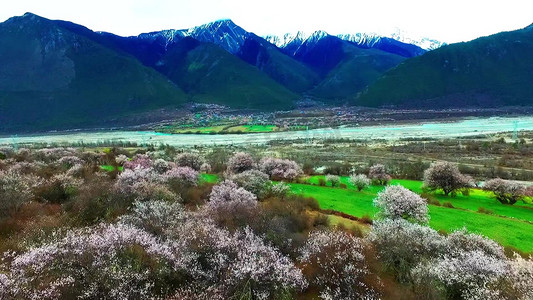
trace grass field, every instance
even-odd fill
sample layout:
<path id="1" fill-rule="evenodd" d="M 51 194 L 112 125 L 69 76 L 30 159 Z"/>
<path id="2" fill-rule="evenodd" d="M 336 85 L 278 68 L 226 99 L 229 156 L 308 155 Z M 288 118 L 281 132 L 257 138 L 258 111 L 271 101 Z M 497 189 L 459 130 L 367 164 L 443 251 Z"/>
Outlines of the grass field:
<path id="1" fill-rule="evenodd" d="M 111 165 L 102 165 L 101 164 L 100 169 L 110 172 L 115 170 L 115 167 Z M 118 168 L 119 171 L 122 171 L 124 167 L 120 166 Z"/>
<path id="2" fill-rule="evenodd" d="M 234 126 L 227 129 L 228 132 L 238 132 L 249 133 L 270 132 L 276 131 L 280 128 L 274 125 L 242 125 L 240 126 Z"/>
<path id="3" fill-rule="evenodd" d="M 200 179 L 202 182 L 211 183 L 217 183 L 219 180 L 219 176 L 214 174 L 207 174 L 204 173 L 200 174 Z"/>
<path id="4" fill-rule="evenodd" d="M 287 129 L 281 129 L 275 125 L 234 125 L 236 126 L 228 125 L 219 125 L 215 126 L 198 127 L 186 126 L 167 126 L 156 129 L 157 132 L 177 134 L 216 134 L 239 133 L 265 133 L 281 131 L 291 131 L 304 130 L 308 127 L 302 126 L 293 126 Z"/>
<path id="5" fill-rule="evenodd" d="M 527 252 L 533 252 L 533 205 L 527 204 L 520 204 L 512 206 L 506 206 L 501 204 L 487 193 L 479 190 L 472 190 L 470 196 L 458 196 L 454 198 L 432 193 L 430 197 L 442 202 L 451 202 L 455 209 L 433 205 L 429 206 L 430 218 L 430 226 L 434 228 L 449 231 L 466 227 L 469 231 L 483 234 L 505 245 L 509 245 Z M 377 211 L 373 204 L 373 200 L 378 192 L 382 190 L 382 186 L 371 186 L 359 193 L 349 185 L 347 177 L 342 177 L 341 181 L 348 184 L 348 189 L 344 189 L 292 183 L 291 188 L 293 192 L 317 199 L 321 208 L 339 211 L 358 217 L 366 215 L 373 216 Z M 418 181 L 404 180 L 392 180 L 390 184 L 400 184 L 420 194 L 422 182 Z M 494 211 L 494 215 L 483 214 L 476 211 L 480 206 Z M 310 183 L 318 182 L 319 175 L 309 178 Z"/>
<path id="6" fill-rule="evenodd" d="M 163 128 L 161 128 L 157 131 L 168 133 L 183 134 L 187 133 L 192 134 L 200 133 L 198 134 L 205 134 L 218 133 L 222 131 L 227 126 L 223 125 L 222 125 L 217 126 L 197 127 L 187 127 L 179 128 L 171 126 Z"/>
<path id="7" fill-rule="evenodd" d="M 429 197 L 442 203 L 449 202 L 455 207 L 453 208 L 434 205 L 429 205 L 430 221 L 429 225 L 436 230 L 443 230 L 450 232 L 464 227 L 471 232 L 479 233 L 495 240 L 505 246 L 511 246 L 525 252 L 533 252 L 533 205 L 520 202 L 511 206 L 503 205 L 493 198 L 491 194 L 477 189 L 472 189 L 469 196 L 458 195 L 454 198 L 445 196 L 441 194 L 425 194 L 424 197 Z M 360 217 L 367 215 L 372 218 L 377 211 L 373 204 L 373 200 L 379 191 L 383 190 L 384 186 L 371 186 L 359 192 L 350 184 L 348 177 L 341 177 L 341 182 L 347 184 L 348 189 L 326 186 L 317 186 L 319 179 L 325 176 L 313 176 L 308 178 L 307 182 L 312 184 L 290 183 L 291 190 L 295 193 L 314 198 L 318 201 L 321 209 L 339 211 L 353 216 Z M 392 180 L 390 184 L 399 184 L 417 193 L 422 193 L 422 182 L 411 180 Z M 331 215 L 330 220 L 334 225 L 341 223 L 349 227 L 357 224 L 347 219 Z M 216 183 L 220 176 L 212 174 L 201 174 L 203 182 Z M 493 211 L 492 215 L 480 213 L 477 211 L 480 206 Z"/>

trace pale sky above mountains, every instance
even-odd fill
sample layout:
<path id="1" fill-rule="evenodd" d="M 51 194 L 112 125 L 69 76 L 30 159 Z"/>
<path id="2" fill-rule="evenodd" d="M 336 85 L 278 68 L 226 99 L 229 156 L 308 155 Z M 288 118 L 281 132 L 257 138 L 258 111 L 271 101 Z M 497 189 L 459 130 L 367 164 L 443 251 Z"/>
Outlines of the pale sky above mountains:
<path id="1" fill-rule="evenodd" d="M 306 0 L 272 0 L 268 1 L 236 0 L 98 0 L 85 1 L 65 0 L 19 0 L 3 2 L 0 12 L 0 21 L 29 12 L 48 18 L 66 20 L 86 26 L 95 31 L 106 31 L 125 36 L 164 29 L 183 29 L 222 19 L 231 19 L 240 26 L 259 35 L 281 35 L 288 32 L 324 30 L 331 34 L 366 32 L 373 32 L 386 35 L 399 29 L 414 37 L 425 37 L 432 38 L 448 43 L 466 41 L 485 35 L 522 28 L 533 23 L 533 1 L 529 0 L 446 0 L 366 0 L 330 0 L 326 1 Z"/>

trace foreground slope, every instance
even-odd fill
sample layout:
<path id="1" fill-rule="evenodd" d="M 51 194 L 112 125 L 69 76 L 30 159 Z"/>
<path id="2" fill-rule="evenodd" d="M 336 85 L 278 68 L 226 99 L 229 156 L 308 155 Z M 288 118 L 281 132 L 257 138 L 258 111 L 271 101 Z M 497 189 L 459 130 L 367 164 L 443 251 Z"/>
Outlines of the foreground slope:
<path id="1" fill-rule="evenodd" d="M 359 105 L 370 106 L 393 105 L 412 107 L 422 105 L 437 107 L 450 107 L 473 106 L 477 107 L 513 105 L 533 105 L 533 25 L 520 30 L 501 33 L 481 38 L 468 42 L 449 45 L 408 60 L 388 72 L 382 77 L 357 99 L 353 103 Z"/>
<path id="2" fill-rule="evenodd" d="M 30 14 L 12 18 L 0 25 L 0 109 L 0 122 L 2 131 L 13 130 L 36 130 L 67 128 L 96 125 L 104 119 L 171 105 L 180 105 L 186 101 L 186 96 L 182 90 L 156 71 L 146 67 L 132 57 L 116 52 L 93 41 L 59 26 L 52 21 Z"/>

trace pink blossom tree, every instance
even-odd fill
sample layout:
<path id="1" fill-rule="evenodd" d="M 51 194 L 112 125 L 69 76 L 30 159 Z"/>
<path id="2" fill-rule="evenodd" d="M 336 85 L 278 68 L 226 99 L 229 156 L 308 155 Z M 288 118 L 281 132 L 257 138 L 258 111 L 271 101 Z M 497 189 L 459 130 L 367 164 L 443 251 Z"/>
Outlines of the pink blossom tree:
<path id="1" fill-rule="evenodd" d="M 498 178 L 488 180 L 488 181 L 484 183 L 483 188 L 485 190 L 493 192 L 496 198 L 500 203 L 505 204 L 514 204 L 518 201 L 523 198 L 525 193 L 525 189 L 523 185 L 512 181 L 505 180 Z"/>
<path id="2" fill-rule="evenodd" d="M 136 154 L 130 161 L 126 161 L 123 165 L 125 169 L 129 169 L 142 168 L 147 169 L 152 167 L 153 163 L 152 159 L 147 155 L 145 154 Z"/>
<path id="3" fill-rule="evenodd" d="M 175 159 L 176 164 L 181 167 L 189 167 L 197 171 L 201 171 L 202 166 L 205 162 L 204 159 L 197 154 L 196 153 L 184 152 L 186 153 L 179 154 Z"/>
<path id="4" fill-rule="evenodd" d="M 386 185 L 391 179 L 391 177 L 387 172 L 386 167 L 382 164 L 376 164 L 372 166 L 371 166 L 369 170 L 369 176 L 368 176 L 374 183 L 382 185 Z"/>
<path id="5" fill-rule="evenodd" d="M 188 186 L 197 186 L 199 178 L 199 172 L 189 167 L 177 167 L 169 170 L 163 175 L 163 180 L 166 182 L 173 182 L 181 185 Z"/>
<path id="6" fill-rule="evenodd" d="M 471 177 L 463 175 L 455 164 L 443 161 L 439 161 L 431 164 L 429 168 L 424 171 L 424 185 L 426 189 L 435 190 L 442 189 L 446 196 L 450 194 L 454 195 L 457 190 L 470 187 L 473 181 Z"/>
<path id="7" fill-rule="evenodd" d="M 253 159 L 251 155 L 247 153 L 241 152 L 237 152 L 228 160 L 227 165 L 227 172 L 231 174 L 241 173 L 242 172 L 253 169 L 255 164 Z"/>
<path id="8" fill-rule="evenodd" d="M 281 159 L 268 157 L 262 159 L 259 164 L 259 169 L 263 172 L 269 175 L 271 179 L 282 180 L 288 180 L 290 181 L 295 179 L 303 174 L 303 172 L 299 165 L 295 162 L 291 160 L 285 159 Z"/>

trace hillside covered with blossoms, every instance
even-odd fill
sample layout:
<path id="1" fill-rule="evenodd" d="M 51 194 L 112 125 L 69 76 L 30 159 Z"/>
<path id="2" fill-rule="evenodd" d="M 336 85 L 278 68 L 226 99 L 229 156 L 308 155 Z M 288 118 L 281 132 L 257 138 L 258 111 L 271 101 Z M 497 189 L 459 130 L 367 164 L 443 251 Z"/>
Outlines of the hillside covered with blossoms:
<path id="1" fill-rule="evenodd" d="M 357 194 L 373 185 L 384 186 L 373 201 L 378 212 L 371 220 L 357 219 L 348 223 L 334 223 L 331 215 L 321 208 L 316 200 L 294 193 L 293 185 L 305 177 L 304 168 L 293 160 L 269 156 L 258 156 L 243 152 L 215 151 L 200 154 L 191 150 L 183 152 L 163 146 L 158 149 L 135 149 L 110 148 L 91 150 L 64 148 L 22 149 L 2 148 L 0 156 L 0 299 L 400 299 L 532 299 L 533 260 L 524 253 L 513 251 L 484 236 L 462 229 L 449 232 L 438 231 L 429 226 L 428 199 L 402 186 L 393 184 L 385 166 L 378 164 L 371 167 L 368 174 L 355 174 L 348 179 Z M 454 164 L 439 162 L 431 165 L 424 174 L 427 191 L 444 188 L 447 194 L 464 193 L 472 186 L 472 177 L 461 174 Z M 499 198 L 522 197 L 532 191 L 500 179 L 485 187 Z M 345 184 L 338 175 L 329 174 L 326 178 L 332 189 Z"/>

